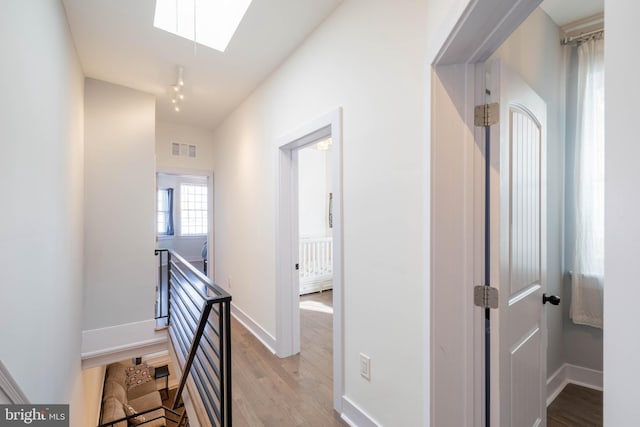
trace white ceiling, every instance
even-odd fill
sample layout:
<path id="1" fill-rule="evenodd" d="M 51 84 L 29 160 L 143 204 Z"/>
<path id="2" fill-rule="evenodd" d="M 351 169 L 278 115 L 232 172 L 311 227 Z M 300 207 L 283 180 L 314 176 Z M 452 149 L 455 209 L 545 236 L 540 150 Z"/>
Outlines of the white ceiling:
<path id="1" fill-rule="evenodd" d="M 155 0 L 63 0 L 71 30 L 79 57 L 86 76 L 122 85 L 153 94 L 157 97 L 157 115 L 159 120 L 182 123 L 205 128 L 213 129 L 304 41 L 308 35 L 344 0 L 254 0 L 225 52 L 219 52 L 178 37 L 153 27 Z M 543 0 L 541 8 L 561 27 L 567 24 L 603 12 L 605 0 Z M 185 88 L 184 93 L 186 98 L 179 113 L 173 111 L 171 100 L 171 87 L 177 80 L 177 65 L 184 66 Z"/>
<path id="2" fill-rule="evenodd" d="M 559 27 L 561 27 L 579 20 L 596 15 L 604 11 L 604 0 L 544 0 L 540 6 L 553 20 Z"/>
<path id="3" fill-rule="evenodd" d="M 137 89 L 157 96 L 157 115 L 159 120 L 182 123 L 205 128 L 213 129 L 279 65 L 283 62 L 326 17 L 340 4 L 343 0 L 254 0 L 224 53 L 201 46 L 153 27 L 155 0 L 63 0 L 76 48 L 86 76 Z M 172 110 L 170 86 L 176 83 L 178 64 L 184 66 L 185 100 L 179 113 Z"/>

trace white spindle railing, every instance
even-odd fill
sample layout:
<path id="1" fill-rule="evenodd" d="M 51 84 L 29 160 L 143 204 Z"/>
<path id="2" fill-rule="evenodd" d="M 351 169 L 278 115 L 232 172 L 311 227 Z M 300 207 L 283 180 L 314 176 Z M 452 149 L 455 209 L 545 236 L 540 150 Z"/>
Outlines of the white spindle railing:
<path id="1" fill-rule="evenodd" d="M 320 291 L 331 288 L 332 277 L 333 273 L 333 246 L 331 237 L 323 237 L 319 238 L 300 238 L 299 253 L 300 266 L 299 270 L 300 280 L 300 293 L 303 294 Z"/>

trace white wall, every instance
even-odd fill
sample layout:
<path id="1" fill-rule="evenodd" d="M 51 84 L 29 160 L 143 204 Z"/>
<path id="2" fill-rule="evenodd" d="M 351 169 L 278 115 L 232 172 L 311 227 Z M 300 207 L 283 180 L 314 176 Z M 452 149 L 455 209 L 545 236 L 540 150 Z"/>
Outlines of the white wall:
<path id="1" fill-rule="evenodd" d="M 423 200 L 426 184 L 425 84 L 428 77 L 425 61 L 426 1 L 403 2 L 347 0 L 310 36 L 300 48 L 215 131 L 214 168 L 216 175 L 216 281 L 226 285 L 230 279 L 234 303 L 271 334 L 275 334 L 275 241 L 278 138 L 339 106 L 343 107 L 344 277 L 344 339 L 345 395 L 384 426 L 420 425 L 425 422 L 425 324 L 425 236 L 427 220 Z M 369 354 L 372 362 L 372 381 L 368 382 L 359 376 L 359 352 Z"/>
<path id="2" fill-rule="evenodd" d="M 636 327 L 640 289 L 636 282 L 638 261 L 638 243 L 640 239 L 640 197 L 640 169 L 637 164 L 640 157 L 640 146 L 637 142 L 638 104 L 640 97 L 640 86 L 635 84 L 640 63 L 640 52 L 633 47 L 640 8 L 640 3 L 628 0 L 605 2 L 605 71 L 605 241 L 604 358 L 604 425 L 611 426 L 626 425 L 638 415 L 637 385 L 640 381 L 640 366 L 637 362 L 640 348 Z"/>
<path id="3" fill-rule="evenodd" d="M 298 151 L 299 207 L 299 229 L 300 237 L 322 237 L 329 236 L 331 232 L 328 219 L 329 197 L 331 190 L 331 178 L 329 151 L 321 151 L 312 146 Z"/>
<path id="4" fill-rule="evenodd" d="M 0 357 L 31 402 L 38 403 L 71 403 L 71 426 L 83 426 L 82 379 L 80 364 L 82 294 L 83 100 L 83 77 L 67 25 L 61 2 L 26 2 L 19 0 L 5 0 L 0 5 L 0 49 L 3 65 L 0 69 L 0 90 L 3 100 L 0 104 L 0 121 L 2 130 L 0 164 L 0 180 L 3 186 L 2 208 L 0 212 L 0 262 L 2 273 L 0 305 Z"/>
<path id="5" fill-rule="evenodd" d="M 156 122 L 156 163 L 158 171 L 165 171 L 179 169 L 185 171 L 211 171 L 213 167 L 213 146 L 212 148 L 213 135 L 210 130 L 184 125 L 166 122 Z M 179 156 L 172 156 L 171 151 L 171 142 L 196 145 L 197 149 L 196 158 L 183 157 Z"/>
<path id="6" fill-rule="evenodd" d="M 637 252 L 637 243 L 640 239 L 640 202 L 637 196 L 640 179 L 640 169 L 637 161 L 640 157 L 640 146 L 634 142 L 633 137 L 637 132 L 636 125 L 637 101 L 640 97 L 640 86 L 628 83 L 636 81 L 636 71 L 640 65 L 640 54 L 629 46 L 640 10 L 640 4 L 630 0 L 605 3 L 606 28 L 605 47 L 605 89 L 607 94 L 605 102 L 606 142 L 605 151 L 605 256 L 606 286 L 604 306 L 606 325 L 604 333 L 604 424 L 610 426 L 625 425 L 637 416 L 637 400 L 635 391 L 640 380 L 640 368 L 636 360 L 640 350 L 640 341 L 635 338 L 633 326 L 637 323 L 637 302 L 640 298 L 640 288 L 632 282 L 636 276 Z M 429 0 L 429 24 L 441 23 L 429 28 L 428 36 L 429 42 L 428 59 L 434 58 L 453 26 L 460 18 L 470 0 Z M 430 84 L 427 89 L 430 97 L 433 91 Z"/>
<path id="7" fill-rule="evenodd" d="M 490 58 L 501 60 L 520 75 L 543 99 L 547 106 L 547 228 L 547 274 L 546 293 L 561 296 L 562 307 L 546 306 L 548 337 L 547 362 L 547 372 L 550 377 L 566 361 L 564 348 L 563 323 L 570 319 L 563 319 L 563 307 L 569 303 L 569 295 L 563 295 L 564 215 L 564 190 L 565 114 L 565 54 L 560 42 L 562 32 L 546 13 L 538 7 Z"/>
<path id="8" fill-rule="evenodd" d="M 155 244 L 155 102 L 154 96 L 94 79 L 86 79 L 85 90 L 85 278 L 84 330 L 91 330 L 154 318 L 155 287 L 156 283 L 154 250 Z"/>
<path id="9" fill-rule="evenodd" d="M 207 177 L 165 174 L 159 173 L 157 176 L 157 188 L 174 188 L 174 193 L 173 208 L 174 228 L 175 234 L 172 236 L 157 236 L 157 248 L 174 250 L 182 256 L 188 261 L 202 261 L 201 253 L 204 242 L 207 241 L 207 236 L 184 236 L 180 235 L 180 183 L 192 183 L 196 184 L 207 185 Z M 211 217 L 211 212 L 208 216 Z"/>

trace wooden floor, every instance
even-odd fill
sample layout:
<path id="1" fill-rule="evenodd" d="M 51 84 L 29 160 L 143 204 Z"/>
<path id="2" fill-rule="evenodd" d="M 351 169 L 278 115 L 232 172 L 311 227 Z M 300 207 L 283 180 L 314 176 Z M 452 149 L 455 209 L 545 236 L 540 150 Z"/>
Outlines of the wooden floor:
<path id="1" fill-rule="evenodd" d="M 547 409 L 548 427 L 594 427 L 603 425 L 602 406 L 603 408 L 602 392 L 572 384 L 568 384 L 564 389 Z"/>
<path id="2" fill-rule="evenodd" d="M 331 306 L 332 291 L 326 291 L 321 294 L 312 294 L 301 298 L 301 353 L 284 359 L 272 355 L 256 338 L 234 319 L 232 325 L 233 395 L 233 424 L 238 427 L 245 426 L 315 426 L 322 427 L 346 425 L 332 409 L 332 313 L 325 313 Z"/>
<path id="3" fill-rule="evenodd" d="M 301 353 L 285 359 L 281 359 L 272 354 L 249 332 L 236 320 L 232 318 L 233 426 L 272 426 L 276 427 L 299 426 L 312 426 L 325 427 L 346 425 L 332 409 L 332 312 L 332 291 L 326 291 L 321 294 L 311 294 L 301 298 Z M 593 427 L 602 426 L 602 392 L 569 383 L 547 409 L 548 427 Z"/>

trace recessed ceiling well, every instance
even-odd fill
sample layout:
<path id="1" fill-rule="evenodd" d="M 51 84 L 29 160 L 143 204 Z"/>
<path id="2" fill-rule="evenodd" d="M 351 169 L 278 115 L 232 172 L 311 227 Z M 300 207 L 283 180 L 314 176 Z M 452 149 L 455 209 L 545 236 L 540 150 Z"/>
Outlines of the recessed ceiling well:
<path id="1" fill-rule="evenodd" d="M 154 26 L 158 28 L 208 47 L 224 52 L 233 35 L 237 29 L 252 0 L 194 0 L 190 1 L 180 0 L 156 0 L 154 19 Z"/>

